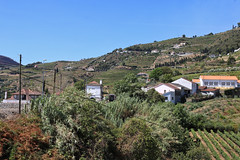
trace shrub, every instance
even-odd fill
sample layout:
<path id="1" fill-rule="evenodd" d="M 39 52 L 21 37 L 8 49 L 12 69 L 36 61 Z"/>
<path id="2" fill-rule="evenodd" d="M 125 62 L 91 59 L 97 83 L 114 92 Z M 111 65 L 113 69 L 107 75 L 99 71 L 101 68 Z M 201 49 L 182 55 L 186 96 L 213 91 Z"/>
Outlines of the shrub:
<path id="1" fill-rule="evenodd" d="M 159 151 L 156 140 L 152 137 L 151 133 L 151 129 L 148 127 L 144 121 L 133 118 L 134 119 L 131 119 L 122 126 L 121 131 L 121 135 L 118 142 L 119 143 L 118 147 L 126 159 L 132 159 L 141 160 L 139 159 L 146 160 L 153 160 L 158 158 L 159 156 Z"/>

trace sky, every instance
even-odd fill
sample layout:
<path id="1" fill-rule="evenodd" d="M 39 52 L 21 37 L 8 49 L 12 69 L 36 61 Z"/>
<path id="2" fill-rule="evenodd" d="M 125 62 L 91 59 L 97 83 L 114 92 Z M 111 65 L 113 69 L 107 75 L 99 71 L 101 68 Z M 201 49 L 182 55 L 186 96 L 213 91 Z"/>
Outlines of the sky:
<path id="1" fill-rule="evenodd" d="M 117 48 L 124 48 L 132 45 L 139 44 L 150 43 L 154 41 L 159 41 L 182 36 L 184 33 L 188 38 L 194 35 L 201 36 L 211 32 L 216 33 L 223 32 L 230 29 L 240 21 L 240 0 L 0 0 L 0 55 L 7 56 L 19 62 L 19 54 L 22 54 L 22 63 L 25 64 L 46 60 L 50 62 L 61 60 L 77 61 L 86 58 L 97 57 L 110 52 Z"/>

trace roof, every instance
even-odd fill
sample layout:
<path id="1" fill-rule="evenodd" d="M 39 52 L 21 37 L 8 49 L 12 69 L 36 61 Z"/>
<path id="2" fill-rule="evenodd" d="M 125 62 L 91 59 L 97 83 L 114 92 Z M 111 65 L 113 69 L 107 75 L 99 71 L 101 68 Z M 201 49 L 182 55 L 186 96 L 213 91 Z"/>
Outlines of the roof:
<path id="1" fill-rule="evenodd" d="M 199 90 L 203 90 L 207 88 L 206 86 L 199 86 L 198 88 Z"/>
<path id="2" fill-rule="evenodd" d="M 21 89 L 21 94 L 24 95 L 41 95 L 41 93 L 36 91 L 33 91 L 29 89 Z M 20 93 L 18 92 L 14 93 L 11 95 L 17 95 Z"/>
<path id="3" fill-rule="evenodd" d="M 200 83 L 200 79 L 192 79 L 192 82 L 196 83 Z"/>
<path id="4" fill-rule="evenodd" d="M 95 81 L 91 81 L 93 82 L 88 83 L 88 86 L 99 86 L 101 85 L 97 82 Z"/>
<path id="5" fill-rule="evenodd" d="M 208 89 L 204 89 L 200 91 L 206 91 L 211 92 L 219 90 L 219 89 L 210 88 Z"/>
<path id="6" fill-rule="evenodd" d="M 156 88 L 162 85 L 165 85 L 171 88 L 176 90 L 180 90 L 176 85 L 169 83 L 161 83 L 154 87 L 155 88 Z"/>
<path id="7" fill-rule="evenodd" d="M 237 80 L 239 79 L 235 76 L 210 76 L 202 75 L 201 74 L 200 79 L 211 80 Z"/>
<path id="8" fill-rule="evenodd" d="M 170 83 L 178 87 L 180 87 L 184 89 L 185 90 L 190 90 L 190 89 L 180 84 L 174 83 Z"/>

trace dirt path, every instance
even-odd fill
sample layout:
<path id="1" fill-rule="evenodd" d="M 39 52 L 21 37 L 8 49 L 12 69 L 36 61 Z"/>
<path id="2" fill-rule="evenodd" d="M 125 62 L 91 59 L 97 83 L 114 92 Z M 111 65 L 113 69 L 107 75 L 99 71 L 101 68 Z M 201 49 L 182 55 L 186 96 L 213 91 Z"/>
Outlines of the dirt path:
<path id="1" fill-rule="evenodd" d="M 210 154 L 211 155 L 211 159 L 213 160 L 216 160 L 209 148 L 208 149 L 207 145 L 200 135 L 199 136 L 198 132 L 196 132 L 197 135 L 203 145 L 207 150 Z"/>

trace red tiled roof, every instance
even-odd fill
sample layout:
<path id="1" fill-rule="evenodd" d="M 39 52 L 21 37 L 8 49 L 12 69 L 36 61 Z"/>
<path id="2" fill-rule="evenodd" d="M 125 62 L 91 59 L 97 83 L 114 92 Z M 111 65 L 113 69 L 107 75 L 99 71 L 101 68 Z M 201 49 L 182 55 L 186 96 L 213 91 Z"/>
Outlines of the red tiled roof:
<path id="1" fill-rule="evenodd" d="M 218 89 L 211 88 L 207 89 L 200 90 L 203 91 L 209 91 L 210 92 L 220 90 Z"/>
<path id="2" fill-rule="evenodd" d="M 200 78 L 201 79 L 216 80 L 237 80 L 239 79 L 235 76 L 213 76 L 201 75 Z"/>
<path id="3" fill-rule="evenodd" d="M 207 89 L 207 87 L 205 86 L 199 86 L 198 89 L 201 90 Z"/>
<path id="4" fill-rule="evenodd" d="M 192 82 L 197 83 L 201 82 L 200 81 L 200 79 L 192 79 Z"/>
<path id="5" fill-rule="evenodd" d="M 91 82 L 87 84 L 90 85 L 91 87 L 91 85 L 95 86 L 99 86 L 100 84 L 98 82 L 94 81 Z"/>

